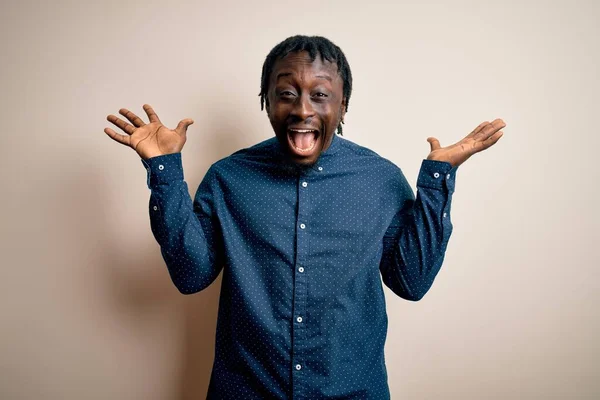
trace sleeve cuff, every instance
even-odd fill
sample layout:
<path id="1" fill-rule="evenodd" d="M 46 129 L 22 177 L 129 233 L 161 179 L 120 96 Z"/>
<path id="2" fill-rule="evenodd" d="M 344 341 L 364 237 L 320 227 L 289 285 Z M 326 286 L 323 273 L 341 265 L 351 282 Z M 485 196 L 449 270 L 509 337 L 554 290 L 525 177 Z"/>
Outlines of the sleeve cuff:
<path id="1" fill-rule="evenodd" d="M 165 185 L 184 180 L 181 152 L 178 152 L 149 158 L 148 160 L 140 159 L 147 171 L 147 186 L 151 189 L 158 185 Z"/>
<path id="2" fill-rule="evenodd" d="M 453 193 L 455 189 L 455 178 L 458 167 L 453 167 L 449 162 L 423 159 L 422 163 L 417 181 L 417 186 L 442 190 L 442 189 L 447 188 L 450 193 Z"/>

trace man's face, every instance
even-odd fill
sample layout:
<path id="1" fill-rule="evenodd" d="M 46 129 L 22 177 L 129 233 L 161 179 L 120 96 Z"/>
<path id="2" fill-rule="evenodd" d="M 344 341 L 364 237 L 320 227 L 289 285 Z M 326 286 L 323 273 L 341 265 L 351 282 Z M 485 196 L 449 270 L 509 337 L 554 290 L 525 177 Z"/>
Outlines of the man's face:
<path id="1" fill-rule="evenodd" d="M 332 140 L 334 132 L 345 113 L 345 100 L 343 96 L 343 82 L 337 70 L 337 64 L 328 61 L 322 62 L 319 54 L 312 63 L 308 52 L 289 53 L 285 58 L 276 61 L 270 78 L 269 89 L 267 97 L 267 113 L 277 138 L 286 152 L 294 162 L 304 165 L 310 165 L 315 163 L 322 151 L 328 148 Z"/>

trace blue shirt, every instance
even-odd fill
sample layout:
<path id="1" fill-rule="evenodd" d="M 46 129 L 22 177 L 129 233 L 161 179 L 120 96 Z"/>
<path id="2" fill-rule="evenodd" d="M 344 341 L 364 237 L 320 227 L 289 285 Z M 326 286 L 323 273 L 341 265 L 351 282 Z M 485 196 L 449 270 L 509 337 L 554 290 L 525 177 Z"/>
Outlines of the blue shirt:
<path id="1" fill-rule="evenodd" d="M 382 282 L 397 295 L 406 300 L 418 301 L 427 293 L 441 267 L 452 228 L 450 209 L 456 170 L 447 162 L 423 160 L 418 178 L 416 198 L 401 170 L 393 163 L 368 149 L 334 134 L 331 145 L 311 168 L 300 170 L 287 160 L 275 136 L 211 164 L 192 201 L 184 178 L 180 152 L 142 160 L 148 174 L 150 224 L 174 284 L 181 293 L 192 294 L 209 286 L 223 269 L 216 333 L 215 356 L 207 399 L 390 399 L 384 353 L 387 330 L 387 316 Z"/>

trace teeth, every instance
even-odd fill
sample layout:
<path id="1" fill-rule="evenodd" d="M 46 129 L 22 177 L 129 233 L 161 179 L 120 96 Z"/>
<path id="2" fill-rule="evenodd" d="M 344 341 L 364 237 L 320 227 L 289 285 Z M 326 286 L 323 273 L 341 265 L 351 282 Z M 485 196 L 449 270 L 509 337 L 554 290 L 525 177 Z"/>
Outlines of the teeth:
<path id="1" fill-rule="evenodd" d="M 315 132 L 315 130 L 305 129 L 288 129 L 291 131 L 302 133 Z"/>
<path id="2" fill-rule="evenodd" d="M 304 149 L 305 148 L 300 148 L 296 146 L 292 143 L 291 143 L 294 148 L 300 152 L 310 152 L 315 147 L 316 143 L 316 141 L 315 141 L 310 148 Z"/>

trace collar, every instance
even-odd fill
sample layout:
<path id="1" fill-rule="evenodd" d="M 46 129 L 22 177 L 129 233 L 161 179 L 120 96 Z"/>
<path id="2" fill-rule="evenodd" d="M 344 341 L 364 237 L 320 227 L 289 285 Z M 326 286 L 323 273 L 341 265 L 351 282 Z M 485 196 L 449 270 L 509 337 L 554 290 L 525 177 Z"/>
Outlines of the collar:
<path id="1" fill-rule="evenodd" d="M 329 147 L 324 151 L 321 154 L 319 158 L 324 157 L 328 157 L 338 152 L 339 149 L 341 144 L 342 139 L 338 137 L 338 133 L 334 133 L 332 140 Z"/>
<path id="2" fill-rule="evenodd" d="M 339 152 L 339 151 L 342 146 L 341 141 L 342 143 L 343 139 L 339 137 L 337 133 L 335 133 L 329 146 L 325 151 L 322 151 L 318 159 L 308 170 L 312 170 L 317 171 L 320 163 L 325 159 L 329 159 Z M 276 157 L 281 166 L 286 170 L 288 169 L 295 170 L 294 166 L 294 162 L 290 160 L 285 153 L 277 139 L 273 137 L 274 141 L 274 145 L 276 153 Z"/>

